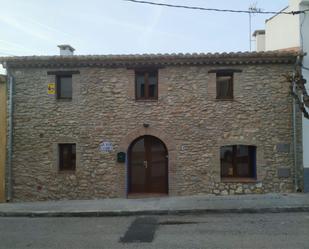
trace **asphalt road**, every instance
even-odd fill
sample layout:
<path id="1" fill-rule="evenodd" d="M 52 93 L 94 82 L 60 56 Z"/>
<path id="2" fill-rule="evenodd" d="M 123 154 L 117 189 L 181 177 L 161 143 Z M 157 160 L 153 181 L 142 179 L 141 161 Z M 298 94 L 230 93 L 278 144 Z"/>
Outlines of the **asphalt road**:
<path id="1" fill-rule="evenodd" d="M 51 248 L 63 249 L 96 248 L 182 248 L 260 248 L 287 248 L 292 249 L 309 248 L 309 213 L 277 213 L 275 214 L 232 214 L 204 215 L 194 216 L 190 215 L 180 216 L 119 217 L 81 218 L 0 218 L 0 248 L 36 248 L 40 249 Z"/>

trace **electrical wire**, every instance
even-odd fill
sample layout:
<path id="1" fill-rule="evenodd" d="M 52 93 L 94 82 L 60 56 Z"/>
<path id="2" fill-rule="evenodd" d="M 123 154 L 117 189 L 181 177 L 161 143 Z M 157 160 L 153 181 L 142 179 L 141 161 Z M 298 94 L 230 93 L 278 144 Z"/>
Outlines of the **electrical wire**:
<path id="1" fill-rule="evenodd" d="M 161 6 L 175 8 L 181 8 L 194 10 L 209 11 L 223 12 L 238 13 L 244 13 L 248 14 L 252 13 L 257 14 L 281 14 L 294 15 L 304 13 L 308 11 L 309 11 L 309 9 L 307 9 L 300 11 L 287 11 L 289 12 L 284 11 L 274 12 L 276 11 L 271 11 L 251 10 L 238 10 L 228 9 L 208 8 L 194 6 L 178 5 L 162 3 L 158 3 L 149 1 L 135 0 L 122 0 L 124 1 L 142 4 Z"/>

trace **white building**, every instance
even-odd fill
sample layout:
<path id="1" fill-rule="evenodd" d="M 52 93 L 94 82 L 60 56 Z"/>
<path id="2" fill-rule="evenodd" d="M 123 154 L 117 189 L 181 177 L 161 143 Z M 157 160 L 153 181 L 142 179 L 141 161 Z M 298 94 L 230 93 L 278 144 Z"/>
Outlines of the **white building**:
<path id="1" fill-rule="evenodd" d="M 307 80 L 306 89 L 309 92 L 309 0 L 289 0 L 289 6 L 283 9 L 284 12 L 308 10 L 304 13 L 294 14 L 296 15 L 280 14 L 276 15 L 266 20 L 265 30 L 256 30 L 253 35 L 256 39 L 256 51 L 283 50 L 293 50 L 298 49 L 306 54 L 303 59 L 302 75 Z M 305 191 L 309 193 L 309 120 L 303 117 L 303 161 L 305 180 Z"/>

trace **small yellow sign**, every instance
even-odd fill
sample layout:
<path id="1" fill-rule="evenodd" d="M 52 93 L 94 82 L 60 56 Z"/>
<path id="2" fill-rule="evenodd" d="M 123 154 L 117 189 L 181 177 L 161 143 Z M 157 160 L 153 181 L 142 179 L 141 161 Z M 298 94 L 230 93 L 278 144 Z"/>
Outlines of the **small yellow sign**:
<path id="1" fill-rule="evenodd" d="M 55 95 L 55 83 L 49 83 L 48 86 L 48 94 L 51 95 Z"/>

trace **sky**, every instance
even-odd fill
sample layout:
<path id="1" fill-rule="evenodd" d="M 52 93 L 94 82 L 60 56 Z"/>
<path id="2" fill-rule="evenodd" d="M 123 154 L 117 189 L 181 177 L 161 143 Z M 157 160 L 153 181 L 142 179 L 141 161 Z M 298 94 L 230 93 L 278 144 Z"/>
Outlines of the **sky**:
<path id="1" fill-rule="evenodd" d="M 49 55 L 58 55 L 59 51 L 57 44 L 69 44 L 76 49 L 75 54 L 115 54 L 160 53 L 226 52 L 249 51 L 249 18 L 247 14 L 222 13 L 170 8 L 131 3 L 121 0 L 0 0 L 1 11 L 0 20 L 0 56 Z M 151 0 L 157 2 L 214 8 L 247 10 L 255 2 L 257 7 L 265 11 L 279 11 L 288 5 L 288 0 L 162 0 Z M 265 19 L 272 15 L 254 14 L 252 18 L 252 32 L 257 29 L 264 29 Z M 254 50 L 254 42 L 251 46 Z"/>

